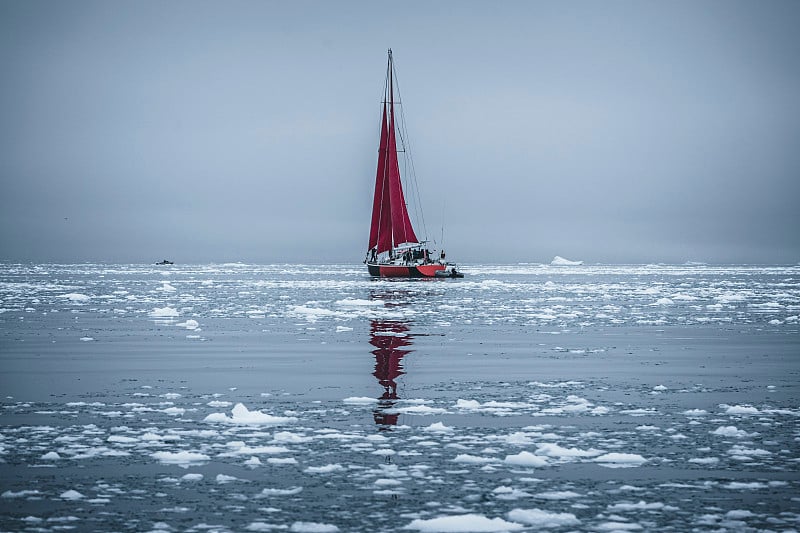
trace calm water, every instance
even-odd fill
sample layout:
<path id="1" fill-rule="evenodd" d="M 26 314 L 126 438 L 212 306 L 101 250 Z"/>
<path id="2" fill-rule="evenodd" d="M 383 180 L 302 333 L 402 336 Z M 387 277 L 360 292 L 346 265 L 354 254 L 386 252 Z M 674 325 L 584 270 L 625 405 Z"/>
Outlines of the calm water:
<path id="1" fill-rule="evenodd" d="M 465 267 L 466 279 L 391 281 L 369 279 L 361 265 L 4 265 L 0 266 L 0 529 L 7 531 L 381 531 L 756 530 L 790 531 L 800 528 L 800 267 L 486 265 Z"/>

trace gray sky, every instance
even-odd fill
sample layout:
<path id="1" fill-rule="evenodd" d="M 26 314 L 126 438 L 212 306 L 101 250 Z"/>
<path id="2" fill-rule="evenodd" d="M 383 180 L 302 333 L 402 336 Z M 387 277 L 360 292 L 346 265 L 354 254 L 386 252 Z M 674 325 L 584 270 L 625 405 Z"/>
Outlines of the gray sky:
<path id="1" fill-rule="evenodd" d="M 724 262 L 793 263 L 800 260 L 800 1 L 783 1 L 390 2 L 0 1 L 0 260 L 152 262 L 166 257 L 179 262 L 360 262 L 367 247 L 387 47 L 393 48 L 429 237 L 443 240 L 450 258 L 464 262 L 548 262 L 556 255 L 593 262 Z"/>

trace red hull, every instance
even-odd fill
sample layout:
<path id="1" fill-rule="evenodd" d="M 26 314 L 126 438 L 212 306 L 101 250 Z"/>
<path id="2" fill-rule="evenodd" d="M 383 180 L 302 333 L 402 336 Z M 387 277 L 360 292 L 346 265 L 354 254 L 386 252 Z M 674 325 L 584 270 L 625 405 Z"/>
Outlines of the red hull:
<path id="1" fill-rule="evenodd" d="M 436 276 L 436 271 L 446 271 L 446 266 L 439 264 L 434 264 L 407 266 L 393 265 L 368 264 L 368 267 L 370 275 L 378 277 L 403 278 L 431 278 Z"/>

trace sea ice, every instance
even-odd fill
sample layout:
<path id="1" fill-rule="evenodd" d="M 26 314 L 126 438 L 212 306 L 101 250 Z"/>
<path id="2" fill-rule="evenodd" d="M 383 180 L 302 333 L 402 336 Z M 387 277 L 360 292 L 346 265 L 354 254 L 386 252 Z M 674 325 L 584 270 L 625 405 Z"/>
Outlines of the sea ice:
<path id="1" fill-rule="evenodd" d="M 87 295 L 79 293 L 69 293 L 60 296 L 73 302 L 85 302 L 90 301 L 91 297 Z"/>
<path id="2" fill-rule="evenodd" d="M 302 492 L 303 488 L 301 487 L 293 487 L 288 489 L 266 488 L 261 491 L 261 496 L 277 496 L 294 495 Z"/>
<path id="3" fill-rule="evenodd" d="M 477 514 L 465 514 L 461 515 L 446 516 L 430 519 L 415 519 L 403 529 L 416 530 L 425 533 L 495 533 L 514 531 L 518 531 L 524 528 L 524 525 L 506 521 L 500 518 L 490 519 L 483 515 Z"/>
<path id="4" fill-rule="evenodd" d="M 580 519 L 579 521 L 573 513 L 554 513 L 538 509 L 513 509 L 507 513 L 507 517 L 514 522 L 520 522 L 524 524 L 544 528 L 556 528 L 570 526 L 576 526 L 580 524 Z"/>
<path id="5" fill-rule="evenodd" d="M 745 405 L 735 405 L 733 406 L 729 405 L 723 404 L 719 406 L 725 409 L 725 414 L 740 415 L 752 415 L 759 414 L 759 410 L 753 406 Z"/>
<path id="6" fill-rule="evenodd" d="M 437 433 L 441 434 L 446 433 L 453 433 L 454 429 L 450 427 L 446 426 L 441 422 L 437 422 L 430 425 L 422 429 L 423 431 L 431 433 Z"/>
<path id="7" fill-rule="evenodd" d="M 166 306 L 162 308 L 154 308 L 149 314 L 150 317 L 157 318 L 173 318 L 179 316 L 179 312 L 174 308 Z"/>
<path id="8" fill-rule="evenodd" d="M 576 448 L 565 448 L 553 443 L 543 443 L 537 445 L 537 452 L 538 454 L 561 459 L 570 458 L 591 457 L 599 455 L 603 453 L 601 450 L 591 449 L 587 450 L 583 450 Z M 606 454 L 609 455 L 616 455 L 614 454 Z"/>
<path id="9" fill-rule="evenodd" d="M 546 466 L 549 464 L 546 458 L 536 455 L 526 451 L 523 451 L 515 455 L 507 455 L 504 461 L 507 464 L 518 466 L 533 467 L 541 467 Z"/>
<path id="10" fill-rule="evenodd" d="M 339 531 L 338 527 L 331 524 L 312 522 L 306 522 L 298 521 L 291 524 L 290 531 L 293 533 L 335 533 Z"/>
<path id="11" fill-rule="evenodd" d="M 342 400 L 345 404 L 364 404 L 364 405 L 377 403 L 378 400 L 376 398 L 366 397 L 349 397 Z"/>
<path id="12" fill-rule="evenodd" d="M 648 460 L 638 454 L 620 453 L 613 452 L 615 453 L 608 453 L 595 458 L 594 461 L 604 466 L 611 468 L 632 467 L 639 466 Z"/>
<path id="13" fill-rule="evenodd" d="M 194 463 L 209 461 L 210 459 L 207 455 L 197 452 L 190 452 L 186 451 L 174 452 L 160 451 L 151 454 L 151 457 L 165 464 L 175 464 L 181 466 L 187 466 Z"/>
<path id="14" fill-rule="evenodd" d="M 312 466 L 306 468 L 303 472 L 310 473 L 328 473 L 339 472 L 345 470 L 343 466 L 339 464 L 329 464 L 325 465 L 316 467 Z"/>
<path id="15" fill-rule="evenodd" d="M 756 436 L 759 433 L 748 433 L 747 431 L 738 429 L 734 426 L 722 426 L 711 432 L 709 432 L 713 435 L 739 438 Z"/>
<path id="16" fill-rule="evenodd" d="M 71 489 L 64 492 L 60 494 L 60 498 L 67 500 L 77 500 L 85 498 L 85 496 L 79 492 Z"/>
<path id="17" fill-rule="evenodd" d="M 237 403 L 232 410 L 232 416 L 228 416 L 224 413 L 212 413 L 206 416 L 203 421 L 212 423 L 216 422 L 234 425 L 276 425 L 290 423 L 298 421 L 296 417 L 282 417 L 270 415 L 257 410 L 253 411 L 248 410 L 242 403 Z"/>
<path id="18" fill-rule="evenodd" d="M 678 509 L 676 507 L 668 506 L 661 502 L 656 502 L 648 503 L 641 500 L 636 503 L 623 502 L 607 506 L 609 511 L 624 511 L 647 510 L 666 510 L 673 511 Z"/>
<path id="19" fill-rule="evenodd" d="M 496 462 L 496 460 L 492 458 L 482 457 L 469 454 L 459 454 L 452 460 L 455 462 L 471 464 L 485 464 L 489 463 Z"/>

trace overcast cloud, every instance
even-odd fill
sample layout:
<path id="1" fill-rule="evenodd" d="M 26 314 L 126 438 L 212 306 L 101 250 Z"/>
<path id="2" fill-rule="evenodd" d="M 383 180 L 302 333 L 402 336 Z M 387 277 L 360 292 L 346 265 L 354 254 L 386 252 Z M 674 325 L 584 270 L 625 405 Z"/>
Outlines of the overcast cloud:
<path id="1" fill-rule="evenodd" d="M 34 1 L 0 1 L 0 259 L 8 261 L 153 261 L 168 257 L 178 262 L 361 262 L 367 245 L 387 47 L 394 52 L 430 239 L 443 239 L 450 258 L 464 262 L 547 262 L 555 255 L 592 262 L 727 262 L 794 263 L 800 260 L 800 31 L 800 1 L 366 2 Z"/>

